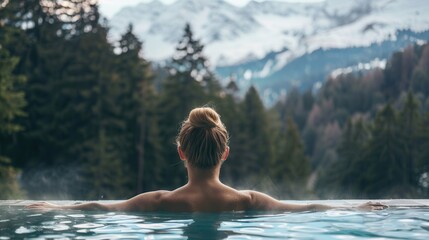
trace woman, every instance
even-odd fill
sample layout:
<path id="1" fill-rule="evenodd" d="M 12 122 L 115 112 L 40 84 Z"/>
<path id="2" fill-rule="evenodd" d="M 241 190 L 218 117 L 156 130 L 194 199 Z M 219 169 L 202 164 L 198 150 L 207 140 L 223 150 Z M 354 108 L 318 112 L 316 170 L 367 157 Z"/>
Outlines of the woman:
<path id="1" fill-rule="evenodd" d="M 317 211 L 336 208 L 328 205 L 314 204 L 299 205 L 281 202 L 265 194 L 255 191 L 239 191 L 221 183 L 219 177 L 221 166 L 228 156 L 229 152 L 228 142 L 229 138 L 228 133 L 217 112 L 210 107 L 194 108 L 182 125 L 177 138 L 177 150 L 181 160 L 184 161 L 188 176 L 188 183 L 173 191 L 157 191 L 144 193 L 122 202 L 110 204 L 93 202 L 75 205 L 56 205 L 44 202 L 32 204 L 27 208 L 36 209 L 68 209 L 91 210 L 122 211 L 160 211 L 183 212 L 210 212 L 233 211 Z M 369 202 L 356 208 L 367 210 L 379 210 L 388 207 L 382 204 Z"/>

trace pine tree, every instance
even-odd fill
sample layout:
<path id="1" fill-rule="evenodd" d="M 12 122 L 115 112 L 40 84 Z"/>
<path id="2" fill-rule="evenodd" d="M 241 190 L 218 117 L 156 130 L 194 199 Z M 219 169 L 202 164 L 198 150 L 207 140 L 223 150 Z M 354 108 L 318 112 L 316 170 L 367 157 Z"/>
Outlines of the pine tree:
<path id="1" fill-rule="evenodd" d="M 416 173 L 416 156 L 418 152 L 417 150 L 420 144 L 417 138 L 417 134 L 419 130 L 420 122 L 421 121 L 419 113 L 419 105 L 418 101 L 414 96 L 412 92 L 408 92 L 403 108 L 400 114 L 400 128 L 404 136 L 404 141 L 406 145 L 406 152 L 404 161 L 406 161 L 406 167 L 404 170 L 408 177 L 408 184 L 415 186 L 419 185 L 418 184 L 418 177 Z"/>
<path id="2" fill-rule="evenodd" d="M 411 80 L 411 90 L 416 93 L 421 93 L 425 95 L 425 96 L 429 96 L 429 44 L 425 44 L 424 46 L 418 47 L 417 48 L 419 52 L 420 58 L 418 63 L 413 70 Z"/>
<path id="3" fill-rule="evenodd" d="M 417 149 L 416 160 L 416 170 L 417 168 L 416 174 L 419 179 L 426 175 L 426 182 L 429 174 L 429 117 L 429 112 L 426 113 L 420 124 L 418 128 L 417 138 L 420 144 Z M 429 197 L 429 187 L 419 182 L 419 187 L 421 190 L 423 199 Z"/>
<path id="4" fill-rule="evenodd" d="M 190 24 L 186 23 L 184 30 L 184 34 L 177 47 L 175 55 L 172 60 L 170 67 L 172 73 L 178 81 L 186 87 L 190 87 L 197 82 L 204 89 L 207 94 L 212 94 L 220 90 L 219 82 L 215 78 L 213 73 L 210 69 L 208 60 L 203 53 L 204 45 L 201 44 L 199 40 L 195 39 Z M 192 99 L 192 94 L 188 97 Z"/>
<path id="5" fill-rule="evenodd" d="M 120 93 L 116 83 L 115 58 L 112 47 L 107 40 L 107 27 L 101 25 L 97 5 L 75 1 L 77 8 L 75 14 L 77 20 L 74 24 L 75 33 L 64 39 L 64 48 L 58 61 L 61 70 L 56 78 L 51 95 L 53 99 L 50 108 L 55 110 L 50 125 L 55 131 L 49 133 L 58 151 L 51 165 L 73 170 L 74 178 L 62 184 L 61 192 L 70 194 L 75 198 L 97 198 L 103 196 L 103 198 L 123 198 L 131 195 L 130 190 L 126 187 L 130 180 L 129 175 L 125 174 L 126 168 L 124 164 L 124 151 L 122 147 L 124 140 L 123 133 L 127 125 L 121 115 L 121 110 L 117 101 Z M 60 187 L 53 187 L 54 191 Z"/>
<path id="6" fill-rule="evenodd" d="M 6 141 L 10 141 L 10 135 L 19 131 L 22 130 L 22 126 L 16 123 L 16 118 L 25 116 L 23 109 L 26 103 L 25 100 L 24 92 L 18 90 L 24 82 L 24 78 L 22 77 L 14 76 L 12 73 L 19 59 L 12 57 L 10 57 L 8 53 L 1 44 L 0 46 L 0 199 L 9 199 L 16 198 L 22 195 L 18 183 L 17 178 L 18 172 L 12 165 L 11 159 L 3 155 L 6 149 L 4 149 Z"/>
<path id="7" fill-rule="evenodd" d="M 26 104 L 24 95 L 23 91 L 17 91 L 18 85 L 23 85 L 24 79 L 22 76 L 18 77 L 13 75 L 12 72 L 18 61 L 18 58 L 10 57 L 7 51 L 0 45 L 0 97 L 0 132 L 7 133 L 13 133 L 22 130 L 22 126 L 15 123 L 15 118 L 24 116 L 23 108 Z"/>
<path id="8" fill-rule="evenodd" d="M 236 186 L 243 182 L 243 175 L 244 173 L 243 168 L 244 160 L 241 155 L 246 152 L 245 144 L 247 135 L 244 132 L 244 128 L 243 124 L 244 120 L 244 113 L 240 108 L 241 104 L 238 100 L 236 93 L 234 89 L 238 90 L 235 84 L 229 84 L 232 88 L 227 88 L 225 96 L 220 101 L 216 103 L 216 111 L 220 114 L 222 122 L 224 123 L 229 133 L 230 139 L 229 143 L 230 149 L 228 160 L 223 163 L 224 166 L 221 172 L 222 176 L 221 175 L 222 180 L 228 183 L 228 184 Z"/>
<path id="9" fill-rule="evenodd" d="M 407 169 L 407 165 L 405 138 L 402 131 L 398 128 L 399 124 L 397 114 L 391 106 L 387 105 L 378 113 L 373 127 L 371 131 L 371 138 L 363 154 L 362 164 L 366 166 L 364 170 L 361 174 L 361 179 L 358 183 L 358 187 L 364 196 L 373 198 L 386 197 L 406 197 L 410 194 L 412 194 L 415 189 L 409 182 L 408 172 L 403 169 Z"/>
<path id="10" fill-rule="evenodd" d="M 385 71 L 384 70 L 385 75 L 383 83 L 383 87 L 386 99 L 389 100 L 396 99 L 394 98 L 398 97 L 401 91 L 400 87 L 401 85 L 401 77 L 403 74 L 402 63 L 403 53 L 401 52 L 397 52 L 392 55 L 392 56 L 387 65 Z"/>
<path id="11" fill-rule="evenodd" d="M 119 42 L 121 53 L 118 57 L 118 61 L 119 83 L 122 90 L 120 95 L 119 103 L 121 106 L 121 114 L 127 121 L 126 127 L 127 137 L 127 151 L 126 159 L 129 159 L 129 169 L 138 169 L 134 175 L 137 181 L 135 185 L 136 192 L 139 193 L 146 190 L 155 188 L 160 180 L 160 175 L 159 170 L 162 169 L 162 164 L 159 156 L 160 152 L 160 146 L 155 109 L 157 100 L 152 86 L 151 73 L 148 62 L 141 58 L 142 42 L 134 35 L 132 25 L 129 25 L 128 29 Z"/>
<path id="12" fill-rule="evenodd" d="M 279 151 L 271 167 L 272 175 L 271 175 L 280 185 L 283 191 L 289 195 L 289 197 L 301 197 L 305 194 L 306 184 L 311 171 L 311 167 L 309 159 L 304 155 L 304 147 L 297 127 L 292 118 L 288 116 L 285 133 L 281 135 L 280 141 L 278 143 L 277 150 Z"/>
<path id="13" fill-rule="evenodd" d="M 207 103 L 209 96 L 216 87 L 216 81 L 213 77 L 213 75 L 208 67 L 208 62 L 202 52 L 204 47 L 199 41 L 195 39 L 189 24 L 187 24 L 184 30 L 184 34 L 177 47 L 174 55 L 169 67 L 170 74 L 163 84 L 161 98 L 159 104 L 159 113 L 161 137 L 161 141 L 167 144 L 163 158 L 170 162 L 167 166 L 168 171 L 162 177 L 167 181 L 163 184 L 167 186 L 178 186 L 185 181 L 185 174 L 183 168 L 178 168 L 175 166 L 182 163 L 177 156 L 176 148 L 174 147 L 175 137 L 178 131 L 180 124 L 186 117 L 190 110 L 196 107 L 204 105 Z"/>
<path id="14" fill-rule="evenodd" d="M 266 172 L 273 157 L 272 140 L 269 135 L 268 130 L 268 125 L 269 123 L 266 117 L 266 112 L 262 102 L 256 89 L 252 86 L 248 90 L 242 103 L 243 123 L 243 132 L 241 141 L 243 141 L 243 151 L 240 156 L 240 161 L 242 172 L 250 173 L 255 175 L 258 178 L 262 177 Z"/>
<path id="15" fill-rule="evenodd" d="M 361 118 L 354 125 L 350 118 L 346 123 L 342 136 L 341 141 L 337 149 L 338 157 L 338 161 L 332 163 L 323 170 L 320 175 L 320 179 L 317 187 L 322 195 L 336 198 L 340 198 L 358 196 L 361 190 L 359 185 L 362 172 L 364 172 L 366 167 L 363 163 L 362 155 L 370 136 L 365 124 Z"/>
<path id="16" fill-rule="evenodd" d="M 420 92 L 424 94 L 425 96 L 429 95 L 429 74 L 427 73 L 419 67 L 418 67 L 414 69 L 411 82 L 411 90 L 414 92 L 418 93 Z"/>
<path id="17" fill-rule="evenodd" d="M 36 0 L 25 1 L 19 0 L 15 1 L 10 1 L 5 8 L 1 9 L 1 16 L 7 19 L 1 22 L 5 24 L 5 28 L 9 32 L 8 37 L 0 40 L 13 56 L 19 56 L 20 60 L 14 69 L 14 73 L 24 75 L 27 79 L 27 83 L 23 88 L 28 103 L 24 110 L 27 114 L 26 118 L 20 119 L 19 122 L 25 130 L 15 135 L 15 140 L 11 146 L 13 154 L 14 161 L 16 165 L 24 169 L 22 178 L 24 187 L 30 190 L 29 195 L 39 189 L 37 188 L 28 187 L 27 183 L 32 183 L 34 179 L 28 180 L 27 168 L 40 166 L 44 166 L 52 162 L 56 155 L 57 151 L 56 144 L 51 137 L 51 133 L 56 131 L 52 127 L 51 122 L 55 112 L 52 108 L 53 99 L 51 93 L 55 91 L 53 88 L 54 84 L 54 80 L 59 73 L 59 61 L 62 50 L 62 43 L 57 35 L 57 30 L 60 29 L 60 24 L 55 15 L 49 13 L 42 1 Z"/>
<path id="18" fill-rule="evenodd" d="M 238 87 L 236 82 L 234 78 L 231 78 L 229 82 L 225 88 L 227 94 L 235 98 L 237 98 L 238 93 L 239 91 L 239 87 Z"/>

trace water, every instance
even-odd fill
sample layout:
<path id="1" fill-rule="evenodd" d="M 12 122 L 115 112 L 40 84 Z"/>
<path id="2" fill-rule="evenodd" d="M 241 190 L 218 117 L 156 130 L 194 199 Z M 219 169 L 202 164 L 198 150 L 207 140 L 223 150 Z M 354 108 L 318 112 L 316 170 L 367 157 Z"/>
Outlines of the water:
<path id="1" fill-rule="evenodd" d="M 429 215 L 428 200 L 418 202 L 414 201 L 383 201 L 392 206 L 386 210 L 370 212 L 366 212 L 342 210 L 331 210 L 324 212 L 283 213 L 256 212 L 250 213 L 221 213 L 217 214 L 187 213 L 174 214 L 168 213 L 124 213 L 114 212 L 64 211 L 37 211 L 25 209 L 23 206 L 31 202 L 22 202 L 0 201 L 0 239 L 165 239 L 283 239 L 287 238 L 306 239 L 369 239 L 429 239 Z M 338 204 L 332 200 L 324 204 Z"/>

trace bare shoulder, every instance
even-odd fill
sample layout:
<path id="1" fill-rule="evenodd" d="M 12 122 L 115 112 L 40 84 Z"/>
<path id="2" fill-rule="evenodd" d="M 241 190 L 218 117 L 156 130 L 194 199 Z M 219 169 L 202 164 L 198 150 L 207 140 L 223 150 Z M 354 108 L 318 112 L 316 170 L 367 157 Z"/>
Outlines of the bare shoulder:
<path id="1" fill-rule="evenodd" d="M 243 192 L 248 194 L 249 195 L 251 200 L 250 201 L 249 210 L 266 211 L 303 211 L 310 210 L 311 206 L 307 205 L 301 205 L 285 203 L 274 198 L 265 193 L 254 191 L 243 191 Z"/>
<path id="2" fill-rule="evenodd" d="M 296 204 L 286 203 L 278 200 L 266 194 L 260 192 L 254 191 L 242 191 L 245 193 L 249 194 L 250 198 L 251 198 L 250 203 L 250 210 L 273 211 L 288 211 L 292 212 L 303 211 L 322 211 L 334 208 L 334 207 L 320 204 Z"/>
<path id="3" fill-rule="evenodd" d="M 242 190 L 244 191 L 240 191 L 240 192 L 248 197 L 249 205 L 249 210 L 272 210 L 277 209 L 279 204 L 281 204 L 281 202 L 270 196 L 266 194 L 260 192 L 249 190 Z"/>
<path id="4" fill-rule="evenodd" d="M 110 208 L 112 208 L 112 210 L 129 211 L 154 211 L 158 210 L 159 206 L 160 199 L 165 195 L 169 193 L 169 191 L 159 190 L 161 191 L 155 191 L 143 193 L 138 195 L 123 202 L 115 204 L 110 205 Z"/>
<path id="5" fill-rule="evenodd" d="M 136 198 L 143 199 L 159 199 L 164 196 L 170 193 L 170 191 L 163 190 L 159 190 L 157 191 L 153 191 L 140 194 L 136 196 Z"/>
<path id="6" fill-rule="evenodd" d="M 156 191 L 153 191 L 140 194 L 136 196 L 137 199 L 136 203 L 141 207 L 145 209 L 142 210 L 157 210 L 159 207 L 160 200 L 164 197 L 170 193 L 170 191 L 160 190 Z"/>
<path id="7" fill-rule="evenodd" d="M 243 191 L 239 191 L 244 194 L 245 194 L 251 198 L 253 199 L 258 198 L 266 198 L 264 197 L 273 198 L 268 195 L 264 193 L 256 191 L 250 190 L 241 190 Z"/>
<path id="8" fill-rule="evenodd" d="M 242 207 L 240 208 L 248 209 L 251 204 L 252 197 L 251 196 L 248 191 L 243 191 L 235 190 L 234 188 L 234 193 L 235 197 L 234 198 L 239 201 L 239 203 Z"/>
<path id="9" fill-rule="evenodd" d="M 252 199 L 251 191 L 245 190 L 237 190 L 239 196 L 241 200 L 245 202 L 250 204 L 250 203 Z"/>

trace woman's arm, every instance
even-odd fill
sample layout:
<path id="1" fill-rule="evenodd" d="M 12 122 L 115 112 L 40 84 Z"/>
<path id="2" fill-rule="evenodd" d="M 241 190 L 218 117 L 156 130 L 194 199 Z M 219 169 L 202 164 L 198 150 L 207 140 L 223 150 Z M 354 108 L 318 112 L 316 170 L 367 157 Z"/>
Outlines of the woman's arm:
<path id="1" fill-rule="evenodd" d="M 303 211 L 325 211 L 331 209 L 342 209 L 373 210 L 381 210 L 389 207 L 380 203 L 376 203 L 368 202 L 364 204 L 355 207 L 345 206 L 334 206 L 319 204 L 295 204 L 285 203 L 275 199 L 270 196 L 263 193 L 258 192 L 254 191 L 246 191 L 250 196 L 251 200 L 250 201 L 250 206 L 251 210 L 282 211 L 298 212 Z"/>
<path id="2" fill-rule="evenodd" d="M 92 202 L 73 205 L 58 205 L 45 202 L 41 202 L 28 205 L 25 207 L 31 209 L 48 210 L 53 210 L 57 209 L 62 210 L 68 209 L 73 210 L 89 210 L 112 211 L 155 211 L 158 207 L 159 200 L 163 194 L 164 194 L 168 191 L 157 191 L 153 192 L 149 192 L 138 195 L 132 198 L 122 202 L 109 204 L 110 203 L 104 203 Z"/>
<path id="3" fill-rule="evenodd" d="M 26 206 L 26 208 L 33 209 L 48 210 L 55 209 L 59 209 L 66 210 L 64 209 L 79 210 L 109 210 L 107 205 L 95 202 L 71 205 L 59 205 L 46 202 L 40 202 L 32 204 Z"/>

